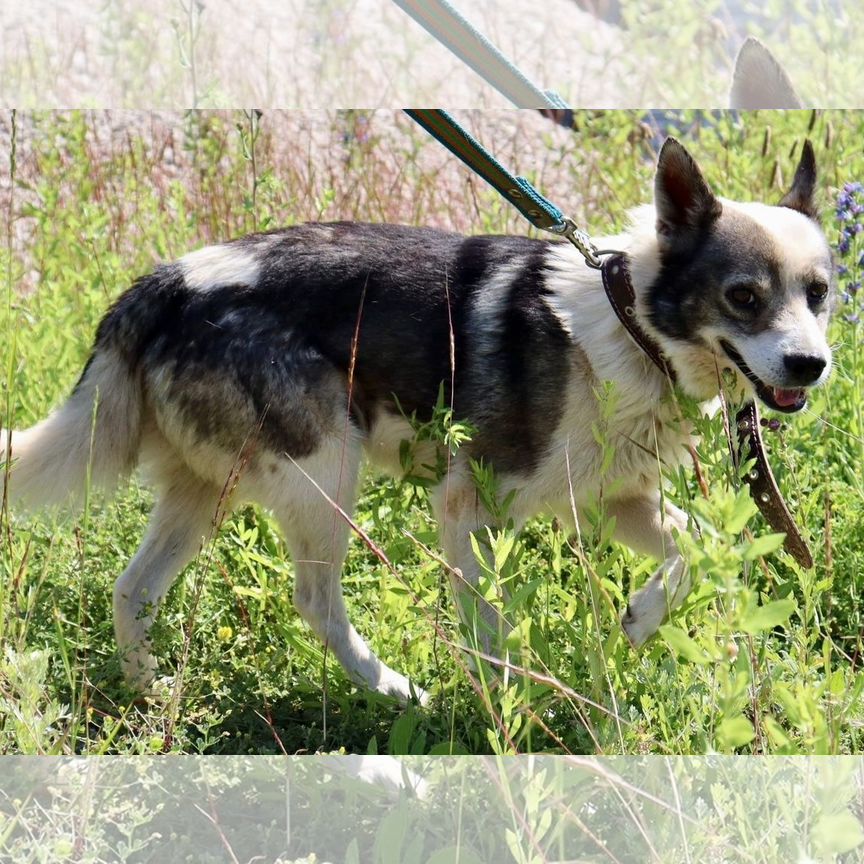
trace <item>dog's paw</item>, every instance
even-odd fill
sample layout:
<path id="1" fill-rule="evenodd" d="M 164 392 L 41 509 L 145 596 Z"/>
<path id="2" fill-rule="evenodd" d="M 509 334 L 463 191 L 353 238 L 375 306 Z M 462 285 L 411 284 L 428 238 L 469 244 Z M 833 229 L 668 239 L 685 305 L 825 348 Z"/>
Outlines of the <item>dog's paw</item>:
<path id="1" fill-rule="evenodd" d="M 412 683 L 405 677 L 391 670 L 389 674 L 384 676 L 379 680 L 374 688 L 376 692 L 395 698 L 403 705 L 415 702 L 419 703 L 421 707 L 426 707 L 430 698 L 430 694 L 422 688 Z"/>
<path id="2" fill-rule="evenodd" d="M 121 663 L 124 679 L 127 685 L 142 696 L 149 695 L 152 687 L 156 686 L 158 679 L 158 665 L 155 657 L 144 649 L 133 649 L 125 651 L 121 659 Z"/>
<path id="3" fill-rule="evenodd" d="M 621 626 L 627 638 L 633 647 L 637 649 L 642 647 L 657 631 L 667 617 L 668 607 L 665 591 L 658 579 L 658 584 L 649 583 L 632 597 L 621 620 Z"/>
<path id="4" fill-rule="evenodd" d="M 633 595 L 621 620 L 622 629 L 633 647 L 638 649 L 652 636 L 656 633 L 672 611 L 681 605 L 690 591 L 691 583 L 683 560 L 676 557 L 653 575 L 640 590 Z"/>
<path id="5" fill-rule="evenodd" d="M 177 679 L 172 675 L 163 675 L 161 676 L 155 676 L 146 687 L 142 694 L 146 699 L 158 702 L 167 702 L 173 696 L 177 683 Z"/>
<path id="6" fill-rule="evenodd" d="M 621 626 L 624 633 L 632 648 L 637 649 L 641 648 L 656 631 L 657 627 L 646 626 L 645 622 L 631 608 L 629 604 L 621 620 Z"/>
<path id="7" fill-rule="evenodd" d="M 429 702 L 431 697 L 428 691 L 413 685 L 413 694 L 412 698 L 416 699 L 419 705 L 424 708 L 428 707 Z"/>

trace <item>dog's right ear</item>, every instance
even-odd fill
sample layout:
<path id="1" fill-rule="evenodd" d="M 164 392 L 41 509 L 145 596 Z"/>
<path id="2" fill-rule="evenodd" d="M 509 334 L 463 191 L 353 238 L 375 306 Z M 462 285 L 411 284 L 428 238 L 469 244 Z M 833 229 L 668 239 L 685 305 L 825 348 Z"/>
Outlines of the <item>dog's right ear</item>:
<path id="1" fill-rule="evenodd" d="M 818 219 L 818 209 L 814 201 L 817 176 L 815 154 L 812 144 L 809 139 L 804 142 L 799 163 L 796 170 L 791 188 L 780 201 L 778 206 L 787 207 L 796 210 L 812 219 Z"/>
<path id="2" fill-rule="evenodd" d="M 677 140 L 670 137 L 664 143 L 659 154 L 655 185 L 656 230 L 662 251 L 677 247 L 686 246 L 702 228 L 720 216 L 722 209 L 721 203 L 713 194 L 696 162 Z"/>
<path id="3" fill-rule="evenodd" d="M 799 109 L 804 107 L 785 71 L 765 45 L 753 37 L 748 37 L 742 45 L 736 58 L 729 100 L 731 108 L 744 110 L 763 109 Z"/>

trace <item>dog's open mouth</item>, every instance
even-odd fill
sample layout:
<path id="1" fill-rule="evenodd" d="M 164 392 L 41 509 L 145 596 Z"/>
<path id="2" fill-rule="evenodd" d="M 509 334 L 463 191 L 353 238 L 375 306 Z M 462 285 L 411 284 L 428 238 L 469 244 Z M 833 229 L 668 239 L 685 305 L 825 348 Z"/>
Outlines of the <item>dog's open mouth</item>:
<path id="1" fill-rule="evenodd" d="M 724 351 L 741 372 L 753 385 L 759 398 L 769 407 L 775 410 L 786 413 L 793 413 L 799 411 L 805 407 L 807 400 L 807 393 L 805 389 L 801 388 L 790 389 L 768 386 L 751 370 L 742 357 L 729 343 L 721 339 L 720 343 Z"/>

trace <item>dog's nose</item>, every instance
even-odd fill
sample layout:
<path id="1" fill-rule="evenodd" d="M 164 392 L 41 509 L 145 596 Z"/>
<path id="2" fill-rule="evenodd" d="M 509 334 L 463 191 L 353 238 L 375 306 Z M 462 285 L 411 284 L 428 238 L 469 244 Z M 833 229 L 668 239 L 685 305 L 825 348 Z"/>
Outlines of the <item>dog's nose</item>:
<path id="1" fill-rule="evenodd" d="M 784 364 L 792 383 L 796 385 L 803 386 L 815 383 L 820 377 L 826 366 L 826 360 L 820 355 L 793 354 L 784 356 Z"/>

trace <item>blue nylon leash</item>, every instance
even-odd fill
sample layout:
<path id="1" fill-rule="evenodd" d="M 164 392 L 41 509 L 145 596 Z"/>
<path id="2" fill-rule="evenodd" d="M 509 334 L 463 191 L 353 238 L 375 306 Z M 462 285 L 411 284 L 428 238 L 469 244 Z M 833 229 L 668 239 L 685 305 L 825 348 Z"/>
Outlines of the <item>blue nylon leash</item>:
<path id="1" fill-rule="evenodd" d="M 552 232 L 569 240 L 581 253 L 590 267 L 599 269 L 602 263 L 600 255 L 605 254 L 598 250 L 585 232 L 580 229 L 572 219 L 566 216 L 525 178 L 514 175 L 503 166 L 447 112 L 441 109 L 403 109 L 406 113 L 464 163 L 493 187 L 538 229 Z"/>
<path id="2" fill-rule="evenodd" d="M 393 0 L 397 5 L 460 59 L 512 102 L 518 108 L 568 108 L 565 102 L 555 92 L 543 90 L 534 84 L 492 43 L 481 33 L 446 0 Z"/>

